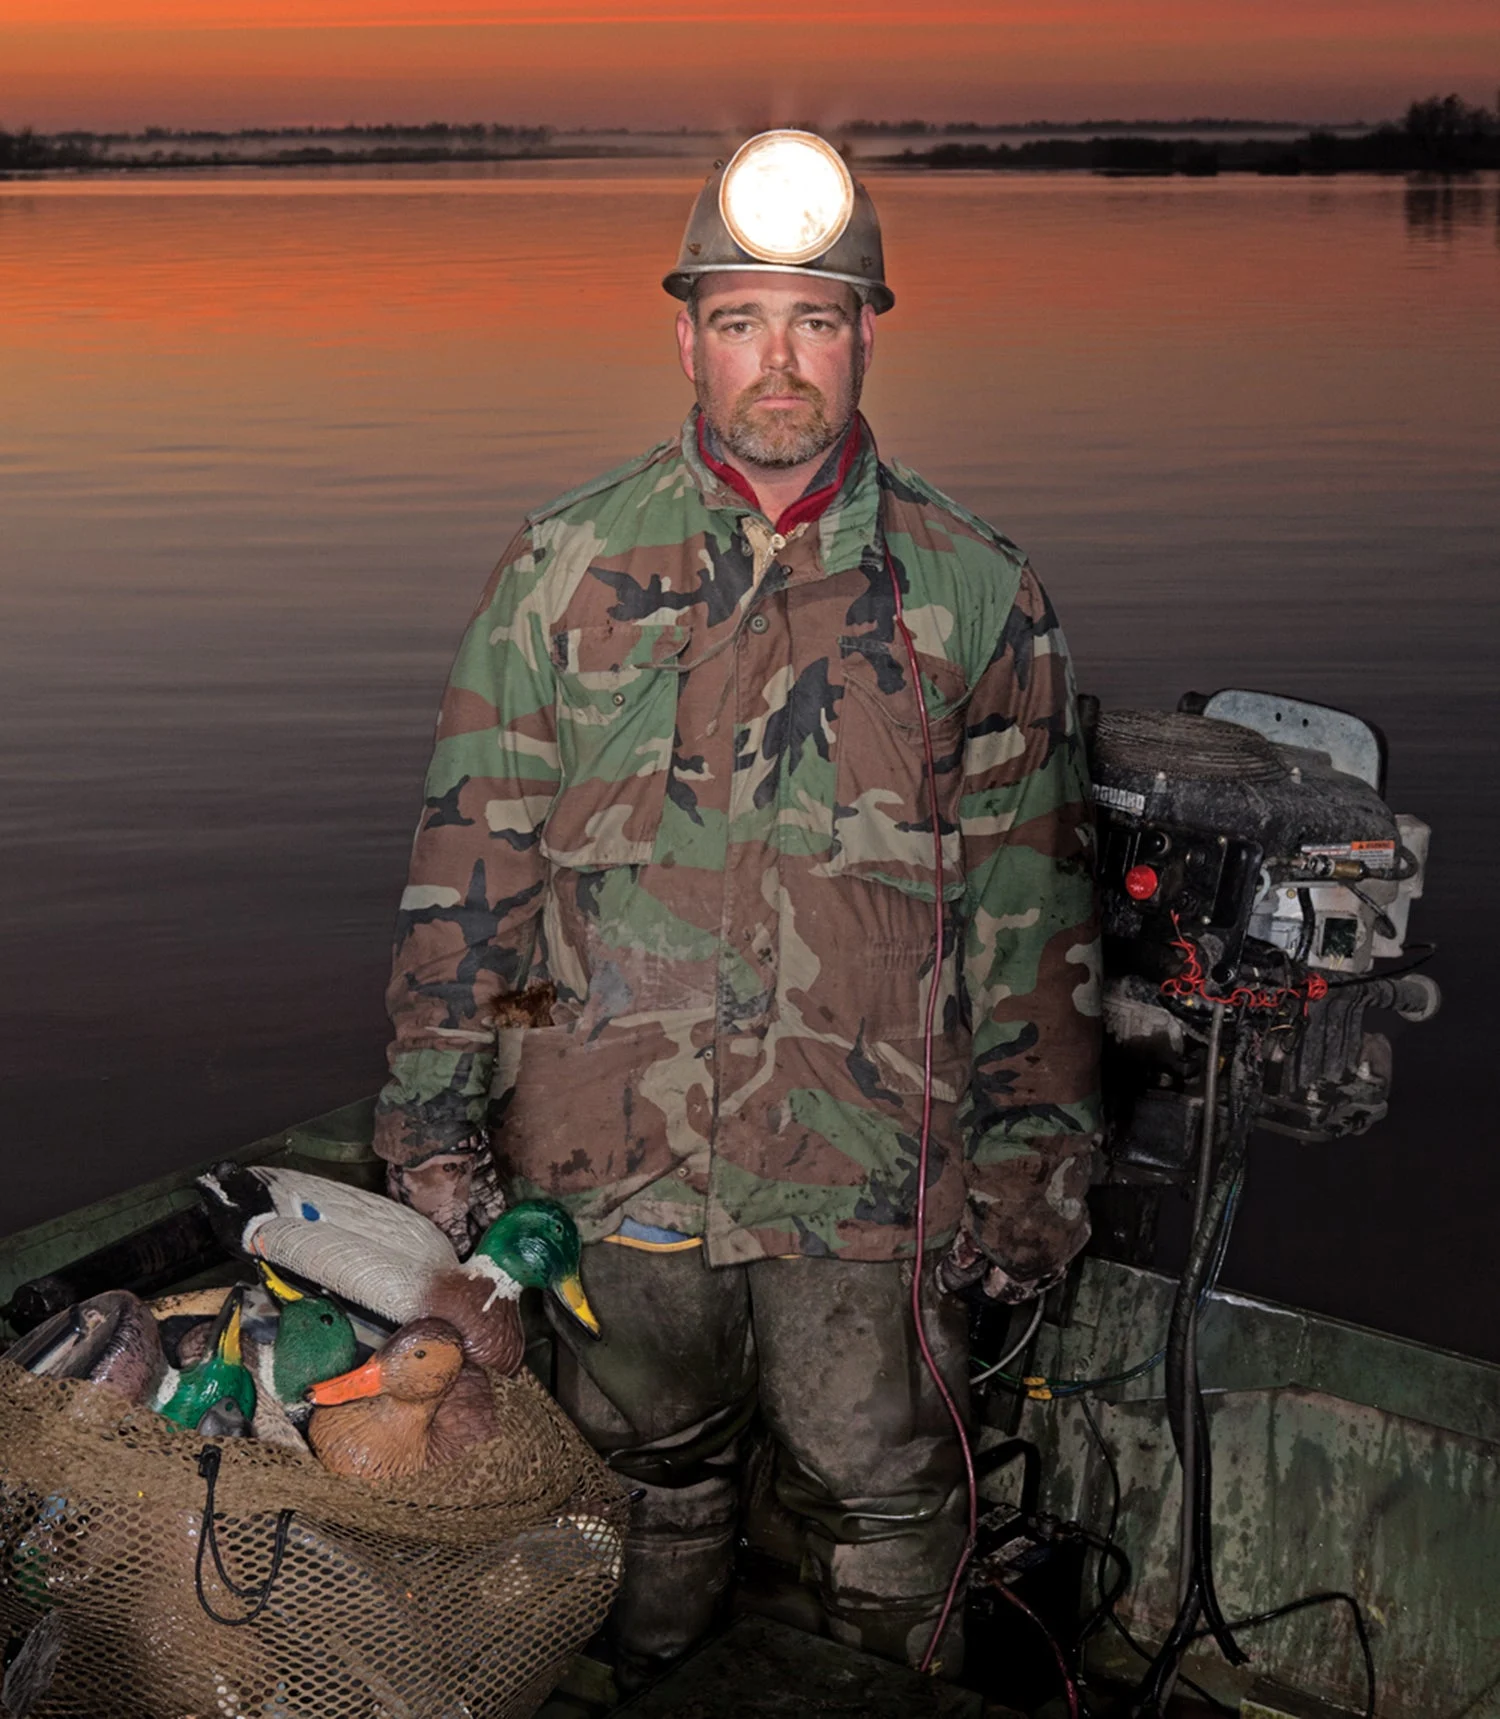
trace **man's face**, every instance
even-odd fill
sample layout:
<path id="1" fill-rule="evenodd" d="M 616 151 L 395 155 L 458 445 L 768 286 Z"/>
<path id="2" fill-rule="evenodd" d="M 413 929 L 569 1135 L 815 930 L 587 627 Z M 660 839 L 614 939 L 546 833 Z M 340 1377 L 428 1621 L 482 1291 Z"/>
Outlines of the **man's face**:
<path id="1" fill-rule="evenodd" d="M 702 412 L 728 451 L 745 464 L 769 470 L 793 468 L 815 460 L 841 437 L 856 409 L 874 341 L 874 311 L 860 305 L 851 286 L 813 276 L 746 271 L 708 275 L 699 293 L 696 322 L 688 308 L 679 313 L 677 327 L 681 364 L 695 387 Z"/>

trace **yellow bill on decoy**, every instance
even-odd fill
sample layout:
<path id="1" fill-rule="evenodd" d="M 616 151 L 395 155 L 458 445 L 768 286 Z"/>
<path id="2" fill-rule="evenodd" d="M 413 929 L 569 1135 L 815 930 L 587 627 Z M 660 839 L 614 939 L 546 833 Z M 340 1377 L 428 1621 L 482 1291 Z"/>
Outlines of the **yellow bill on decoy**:
<path id="1" fill-rule="evenodd" d="M 600 1325 L 586 1297 L 579 1276 L 575 1273 L 557 1281 L 555 1287 L 556 1293 L 583 1326 L 595 1337 L 601 1334 Z"/>
<path id="2" fill-rule="evenodd" d="M 304 1298 L 303 1293 L 288 1283 L 277 1274 L 263 1258 L 257 1261 L 266 1288 L 278 1302 L 284 1304 Z"/>

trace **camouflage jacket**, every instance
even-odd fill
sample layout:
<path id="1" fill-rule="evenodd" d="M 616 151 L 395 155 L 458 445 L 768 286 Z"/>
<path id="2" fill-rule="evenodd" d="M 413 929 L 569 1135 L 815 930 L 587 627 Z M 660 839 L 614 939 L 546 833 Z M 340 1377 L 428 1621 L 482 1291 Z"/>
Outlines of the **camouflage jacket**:
<path id="1" fill-rule="evenodd" d="M 777 530 L 703 458 L 694 412 L 678 438 L 532 515 L 495 572 L 462 644 L 448 686 L 398 928 L 389 1004 L 396 1028 L 376 1145 L 392 1163 L 413 1164 L 490 1128 L 507 1190 L 561 1199 L 591 1242 L 631 1220 L 701 1238 L 714 1265 L 796 1253 L 878 1261 L 912 1253 L 927 993 L 937 983 L 928 1245 L 947 1243 L 965 1206 L 980 1244 L 1018 1277 L 1058 1266 L 1083 1244 L 1096 1112 L 1098 1001 L 1087 790 L 1065 646 L 1045 594 L 1013 545 L 902 466 L 881 464 L 861 423 L 830 502 L 817 518 Z M 899 574 L 930 715 L 950 957 L 934 975 L 933 811 L 909 666 L 896 622 L 885 546 Z M 540 1024 L 515 1024 L 514 997 L 545 998 Z"/>

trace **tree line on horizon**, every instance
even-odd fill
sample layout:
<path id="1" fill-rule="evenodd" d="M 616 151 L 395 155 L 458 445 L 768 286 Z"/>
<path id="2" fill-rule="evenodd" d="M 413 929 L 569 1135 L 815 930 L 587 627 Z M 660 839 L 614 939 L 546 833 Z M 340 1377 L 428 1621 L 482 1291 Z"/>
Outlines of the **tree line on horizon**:
<path id="1" fill-rule="evenodd" d="M 245 140 L 262 141 L 316 137 L 353 137 L 379 140 L 369 154 L 373 159 L 391 151 L 390 140 L 420 138 L 427 152 L 447 157 L 462 150 L 506 149 L 511 152 L 546 146 L 555 134 L 551 126 L 523 126 L 494 123 L 455 124 L 437 121 L 409 125 L 390 123 L 364 125 L 259 127 L 230 131 L 150 126 L 137 133 L 74 130 L 46 135 L 27 127 L 13 133 L 0 128 L 0 171 L 51 168 L 128 167 L 178 164 L 161 150 L 159 159 L 113 156 L 110 151 L 118 143 L 191 143 L 222 144 Z M 244 157 L 223 155 L 223 162 L 242 162 Z M 318 151 L 296 151 L 306 158 Z M 277 164 L 277 157 L 269 157 L 266 164 Z"/>
<path id="2" fill-rule="evenodd" d="M 1494 111 L 1451 94 L 1412 101 L 1403 119 L 1353 133 L 1318 127 L 1291 141 L 1255 137 L 1204 143 L 1194 136 L 1158 137 L 1121 134 L 1127 126 L 1168 130 L 1281 129 L 1272 122 L 1213 120 L 1150 122 L 1097 121 L 1055 129 L 1075 132 L 1095 128 L 1097 135 L 1039 137 L 1016 145 L 951 142 L 883 158 L 889 163 L 934 168 L 1084 169 L 1104 172 L 1213 174 L 1222 170 L 1293 174 L 1350 171 L 1463 173 L 1500 166 L 1500 96 Z M 342 152 L 323 145 L 302 145 L 258 160 L 257 165 L 288 165 L 367 160 L 488 159 L 549 149 L 556 135 L 553 127 L 432 121 L 428 123 L 259 128 L 228 132 L 151 127 L 137 134 L 75 131 L 54 134 L 0 129 L 0 172 L 244 163 L 245 158 L 216 150 L 204 158 L 160 149 L 148 157 L 112 155 L 111 145 L 121 142 L 224 144 L 239 139 L 372 138 L 374 147 Z M 919 120 L 853 122 L 843 130 L 853 136 L 961 136 L 987 130 L 1044 131 L 1045 121 L 998 128 L 971 122 L 937 125 Z"/>
<path id="3" fill-rule="evenodd" d="M 1222 171 L 1250 171 L 1270 175 L 1366 172 L 1461 174 L 1500 167 L 1500 98 L 1494 111 L 1453 94 L 1412 101 L 1401 123 L 1388 122 L 1354 135 L 1317 127 L 1290 141 L 1254 137 L 1207 144 L 1198 139 L 1127 136 L 1040 139 L 1016 145 L 942 144 L 925 153 L 909 150 L 892 159 L 904 165 L 933 168 L 1086 169 L 1102 173 L 1210 176 Z"/>

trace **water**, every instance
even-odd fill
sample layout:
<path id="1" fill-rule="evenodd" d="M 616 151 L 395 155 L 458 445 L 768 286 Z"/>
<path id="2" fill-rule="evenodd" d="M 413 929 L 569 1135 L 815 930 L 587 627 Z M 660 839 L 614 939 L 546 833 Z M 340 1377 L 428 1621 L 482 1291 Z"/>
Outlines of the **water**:
<path id="1" fill-rule="evenodd" d="M 0 1230 L 24 1225 L 374 1089 L 381 1075 L 385 955 L 439 687 L 469 605 L 526 508 L 667 434 L 687 405 L 657 279 L 673 255 L 696 174 L 674 162 L 373 174 L 0 184 L 0 879 L 5 1188 Z M 1434 863 L 1413 935 L 1438 939 L 1444 1014 L 1399 1036 L 1393 1116 L 1366 1139 L 1319 1147 L 1260 1142 L 1227 1277 L 1242 1286 L 1494 1358 L 1496 1144 L 1487 1071 L 1495 1030 L 1493 675 L 1500 490 L 1500 187 L 1374 180 L 1155 182 L 896 174 L 871 178 L 886 224 L 897 310 L 884 320 L 866 405 L 882 443 L 1027 545 L 1065 618 L 1085 685 L 1111 703 L 1172 703 L 1182 689 L 1247 683 L 1354 707 L 1389 734 L 1392 802 L 1434 824 Z"/>

